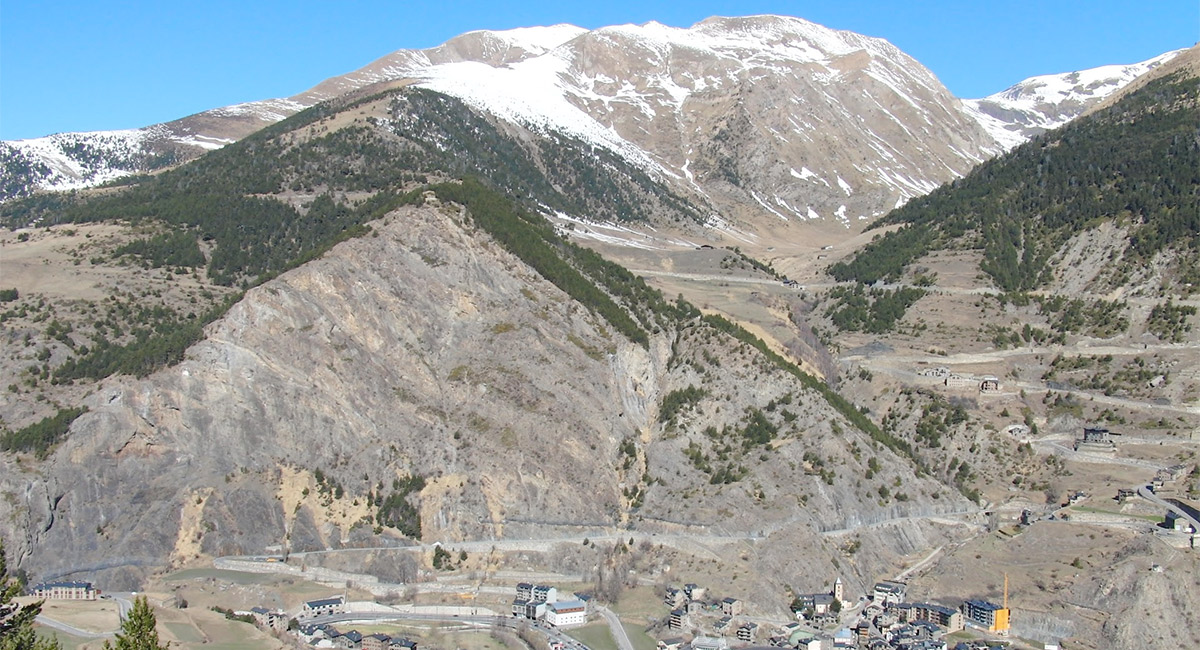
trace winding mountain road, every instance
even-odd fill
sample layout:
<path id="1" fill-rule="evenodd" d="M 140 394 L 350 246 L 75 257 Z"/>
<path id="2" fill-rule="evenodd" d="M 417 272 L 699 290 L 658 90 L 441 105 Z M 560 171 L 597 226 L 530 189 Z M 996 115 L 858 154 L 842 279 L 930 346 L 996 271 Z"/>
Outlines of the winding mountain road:
<path id="1" fill-rule="evenodd" d="M 78 628 L 44 615 L 39 615 L 34 619 L 37 623 L 75 637 L 86 639 L 95 639 L 112 637 L 116 631 L 103 633 L 94 632 Z"/>

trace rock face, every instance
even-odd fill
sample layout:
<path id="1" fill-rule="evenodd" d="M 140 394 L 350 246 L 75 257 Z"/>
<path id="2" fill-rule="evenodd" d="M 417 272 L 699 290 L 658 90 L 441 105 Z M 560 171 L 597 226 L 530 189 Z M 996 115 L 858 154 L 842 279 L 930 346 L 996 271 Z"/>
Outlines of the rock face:
<path id="1" fill-rule="evenodd" d="M 419 474 L 426 484 L 407 499 L 418 510 L 424 540 L 559 537 L 604 526 L 708 534 L 757 534 L 792 543 L 831 530 L 909 514 L 916 504 L 880 504 L 853 484 L 866 468 L 852 451 L 873 446 L 821 397 L 753 351 L 698 321 L 655 336 L 647 348 L 629 342 L 470 226 L 456 206 L 405 208 L 377 223 L 373 235 L 340 244 L 322 258 L 252 290 L 189 351 L 187 361 L 143 379 L 109 379 L 86 401 L 89 408 L 48 460 L 28 467 L 7 456 L 1 482 L 12 508 L 3 532 L 21 566 L 39 579 L 73 576 L 106 581 L 107 588 L 132 587 L 146 571 L 220 555 L 411 543 L 394 529 L 374 527 L 375 499 L 394 492 L 393 480 Z M 941 492 L 945 509 L 964 507 L 933 480 L 915 477 L 907 463 L 881 449 L 879 481 L 902 481 L 912 496 Z M 707 395 L 666 424 L 659 415 L 667 395 L 695 385 Z M 779 430 L 766 446 L 746 445 L 740 432 L 755 411 Z M 739 478 L 715 480 L 725 452 Z M 823 479 L 813 461 L 838 469 Z"/>

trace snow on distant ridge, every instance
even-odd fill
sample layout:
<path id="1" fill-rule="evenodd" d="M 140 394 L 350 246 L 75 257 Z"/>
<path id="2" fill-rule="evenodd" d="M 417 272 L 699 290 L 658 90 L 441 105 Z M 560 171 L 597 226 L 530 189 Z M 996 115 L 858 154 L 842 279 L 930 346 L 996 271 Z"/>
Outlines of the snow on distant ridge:
<path id="1" fill-rule="evenodd" d="M 1108 96 L 1135 78 L 1168 61 L 1185 50 L 1175 50 L 1139 63 L 1124 65 L 1108 65 L 1067 73 L 1035 76 L 987 98 L 998 102 L 1002 101 L 1013 108 L 1032 108 L 1044 104 L 1057 104 L 1084 96 L 1100 99 Z"/>
<path id="2" fill-rule="evenodd" d="M 133 173 L 134 158 L 141 152 L 147 139 L 161 134 L 163 127 L 150 127 L 143 129 L 137 129 L 55 134 L 38 138 L 9 141 L 5 143 L 31 160 L 39 161 L 49 169 L 50 175 L 42 180 L 42 186 L 58 190 L 80 189 L 104 183 Z M 70 155 L 84 149 L 94 152 L 103 152 L 103 157 L 95 155 L 86 156 Z"/>
<path id="3" fill-rule="evenodd" d="M 1127 85 L 1136 78 L 1169 61 L 1185 50 L 1181 49 L 1165 53 L 1142 62 L 1125 65 L 1107 65 L 1094 68 L 1058 74 L 1040 75 L 1028 78 L 1002 91 L 983 98 L 963 100 L 964 107 L 994 137 L 1008 149 L 1043 131 L 1060 127 Z"/>
<path id="4" fill-rule="evenodd" d="M 309 105 L 289 98 L 280 98 L 236 104 L 206 111 L 207 114 L 222 116 L 243 116 L 248 115 L 256 117 L 268 122 L 278 122 L 310 106 Z"/>
<path id="5" fill-rule="evenodd" d="M 589 31 L 585 29 L 569 24 L 558 24 L 551 26 L 538 26 L 495 31 L 489 30 L 480 30 L 472 32 L 468 32 L 462 36 L 473 34 L 486 34 L 497 38 L 531 53 L 539 54 L 553 49 Z"/>

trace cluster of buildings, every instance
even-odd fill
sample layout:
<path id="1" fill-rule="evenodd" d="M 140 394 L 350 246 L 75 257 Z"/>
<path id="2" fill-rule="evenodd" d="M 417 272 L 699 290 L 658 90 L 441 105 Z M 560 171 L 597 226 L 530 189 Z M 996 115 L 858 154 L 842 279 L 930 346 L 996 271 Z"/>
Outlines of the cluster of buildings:
<path id="1" fill-rule="evenodd" d="M 312 600 L 303 603 L 295 620 L 298 625 L 295 632 L 303 642 L 318 648 L 336 648 L 350 650 L 417 650 L 417 643 L 405 637 L 395 637 L 380 633 L 365 635 L 356 630 L 341 631 L 329 623 L 315 623 L 316 618 L 347 613 L 347 603 L 344 595 L 325 598 Z M 294 621 L 287 612 L 254 606 L 249 612 L 258 627 L 272 631 L 287 631 Z"/>
<path id="2" fill-rule="evenodd" d="M 514 617 L 522 617 L 533 620 L 540 620 L 554 627 L 573 627 L 586 624 L 590 612 L 590 598 L 579 594 L 573 594 L 573 598 L 559 601 L 557 588 L 552 586 L 538 585 L 523 582 L 517 584 L 515 596 L 510 610 Z"/>
<path id="3" fill-rule="evenodd" d="M 833 647 L 862 648 L 869 650 L 948 650 L 946 635 L 962 630 L 968 626 L 995 634 L 1008 634 L 1010 609 L 987 601 L 971 599 L 965 601 L 957 608 L 935 603 L 907 601 L 907 584 L 895 581 L 880 581 L 874 587 L 870 601 L 864 608 L 856 624 L 850 629 L 851 635 L 841 634 L 845 644 L 839 645 L 835 636 Z"/>
<path id="4" fill-rule="evenodd" d="M 822 625 L 838 613 L 847 604 L 844 600 L 844 584 L 838 576 L 829 591 L 821 593 L 799 594 L 794 599 L 793 610 L 799 619 L 808 621 L 816 625 Z"/>
<path id="5" fill-rule="evenodd" d="M 667 621 L 667 628 L 680 631 L 688 627 L 706 635 L 694 637 L 688 644 L 683 638 L 667 638 L 658 643 L 659 650 L 726 650 L 731 645 L 755 644 L 802 650 L 950 650 L 946 636 L 969 627 L 996 634 L 1007 634 L 1009 627 L 1009 608 L 981 600 L 967 600 L 957 607 L 925 602 L 910 602 L 907 598 L 907 584 L 886 580 L 875 584 L 854 624 L 842 627 L 838 614 L 854 604 L 845 600 L 844 586 L 839 577 L 828 592 L 796 595 L 793 605 L 797 620 L 777 627 L 760 621 L 734 620 L 742 613 L 743 603 L 737 599 L 706 600 L 704 588 L 693 585 L 668 589 L 664 601 L 672 610 Z M 689 618 L 692 614 L 710 614 L 707 618 Z"/>
<path id="6" fill-rule="evenodd" d="M 299 631 L 301 637 L 306 643 L 321 648 L 335 648 L 353 650 L 416 650 L 418 644 L 406 638 L 394 637 L 380 633 L 364 635 L 356 630 L 341 632 L 331 625 L 302 625 Z"/>
<path id="7" fill-rule="evenodd" d="M 690 625 L 692 615 L 708 615 L 708 618 L 718 617 L 711 627 L 716 634 L 722 635 L 733 634 L 738 640 L 750 643 L 756 641 L 760 632 L 758 624 L 751 622 L 735 623 L 733 618 L 742 614 L 745 604 L 739 599 L 730 597 L 708 599 L 706 587 L 690 583 L 681 587 L 668 587 L 664 599 L 664 604 L 672 608 L 666 621 L 668 629 L 679 631 Z M 691 646 L 696 649 L 696 643 L 694 639 Z"/>
<path id="8" fill-rule="evenodd" d="M 1001 389 L 1001 384 L 998 377 L 989 375 L 979 377 L 954 373 L 949 368 L 941 366 L 937 367 L 924 367 L 917 370 L 919 376 L 931 378 L 938 381 L 949 390 L 976 390 L 981 393 L 998 393 Z"/>

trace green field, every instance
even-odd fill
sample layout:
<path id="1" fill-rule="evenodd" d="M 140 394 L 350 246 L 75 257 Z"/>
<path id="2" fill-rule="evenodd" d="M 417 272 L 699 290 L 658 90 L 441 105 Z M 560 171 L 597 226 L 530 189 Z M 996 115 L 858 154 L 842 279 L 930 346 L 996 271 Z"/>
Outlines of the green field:
<path id="1" fill-rule="evenodd" d="M 88 640 L 42 626 L 38 625 L 35 628 L 40 636 L 57 639 L 64 650 L 75 650 L 88 642 Z M 96 640 L 96 645 L 103 642 L 100 640 Z"/>
<path id="2" fill-rule="evenodd" d="M 209 643 L 195 644 L 188 643 L 185 647 L 195 647 L 200 644 L 207 650 L 258 650 L 265 647 L 263 642 L 266 635 L 250 625 L 234 621 L 221 621 L 204 625 L 204 632 L 210 639 Z"/>
<path id="3" fill-rule="evenodd" d="M 643 622 L 648 622 L 650 618 L 661 618 L 666 615 L 669 610 L 664 604 L 654 587 L 646 586 L 640 586 L 622 593 L 617 604 L 610 608 L 623 620 L 633 620 Z"/>
<path id="4" fill-rule="evenodd" d="M 163 623 L 174 636 L 182 642 L 187 643 L 203 643 L 204 639 L 197 629 L 189 623 L 175 622 L 166 622 Z"/>
<path id="5" fill-rule="evenodd" d="M 622 622 L 622 626 L 625 628 L 626 634 L 629 638 L 635 650 L 655 650 L 657 646 L 656 640 L 646 634 L 644 626 L 639 624 Z"/>
<path id="6" fill-rule="evenodd" d="M 593 650 L 618 650 L 617 646 L 611 635 L 608 625 L 603 622 L 589 624 L 582 627 L 569 630 L 567 634 L 586 645 Z"/>

